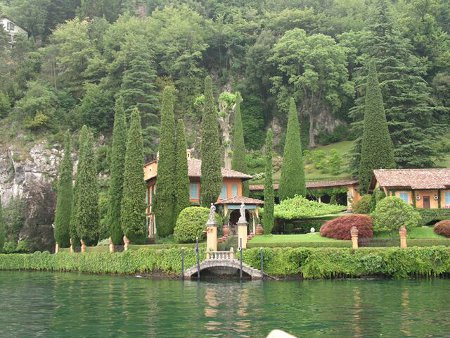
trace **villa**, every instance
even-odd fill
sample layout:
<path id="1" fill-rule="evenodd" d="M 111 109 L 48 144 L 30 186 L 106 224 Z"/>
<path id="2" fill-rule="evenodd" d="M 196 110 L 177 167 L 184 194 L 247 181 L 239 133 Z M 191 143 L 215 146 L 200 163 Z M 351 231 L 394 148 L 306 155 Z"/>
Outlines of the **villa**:
<path id="1" fill-rule="evenodd" d="M 374 170 L 374 172 L 369 190 L 381 189 L 385 192 L 386 196 L 397 196 L 407 203 L 418 208 L 430 209 L 443 208 L 450 208 L 450 169 L 382 169 Z"/>
<path id="2" fill-rule="evenodd" d="M 223 185 L 216 204 L 218 208 L 232 226 L 236 223 L 239 217 L 239 208 L 241 203 L 245 203 L 246 212 L 254 230 L 256 221 L 258 218 L 258 206 L 262 205 L 263 201 L 243 196 L 243 183 L 252 178 L 252 176 L 230 169 L 222 168 Z M 158 159 L 147 163 L 144 167 L 144 176 L 147 186 L 146 200 L 147 208 L 147 224 L 149 237 L 154 237 L 156 234 L 156 226 L 155 215 L 152 209 L 155 191 L 157 187 L 157 175 Z M 190 152 L 188 152 L 188 173 L 190 184 L 190 201 L 192 205 L 200 205 L 201 187 L 201 160 L 192 158 Z"/>
<path id="3" fill-rule="evenodd" d="M 9 35 L 10 39 L 10 43 L 13 44 L 15 40 L 15 37 L 20 34 L 24 35 L 28 35 L 27 31 L 22 28 L 15 23 L 10 19 L 7 17 L 0 17 L 0 24 L 8 35 Z"/>

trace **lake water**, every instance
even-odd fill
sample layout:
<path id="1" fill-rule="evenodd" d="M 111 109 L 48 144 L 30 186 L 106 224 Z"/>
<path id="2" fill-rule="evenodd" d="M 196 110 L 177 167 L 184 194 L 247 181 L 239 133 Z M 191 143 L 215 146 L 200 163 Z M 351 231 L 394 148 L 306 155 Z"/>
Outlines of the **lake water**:
<path id="1" fill-rule="evenodd" d="M 280 328 L 299 337 L 329 336 L 338 337 L 351 337 L 450 336 L 450 280 L 419 280 L 403 281 L 369 280 L 237 282 L 184 282 L 176 280 L 154 280 L 132 277 L 88 275 L 69 273 L 19 272 L 0 272 L 0 337 L 167 337 L 265 337 L 273 328 Z"/>

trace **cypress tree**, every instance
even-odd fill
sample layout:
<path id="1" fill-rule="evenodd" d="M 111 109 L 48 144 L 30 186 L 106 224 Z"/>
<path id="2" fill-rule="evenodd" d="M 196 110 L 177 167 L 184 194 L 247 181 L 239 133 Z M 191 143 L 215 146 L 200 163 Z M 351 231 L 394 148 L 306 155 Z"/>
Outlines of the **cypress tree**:
<path id="1" fill-rule="evenodd" d="M 184 125 L 183 120 L 179 119 L 176 124 L 176 158 L 175 181 L 175 185 L 176 189 L 175 194 L 175 201 L 174 216 L 175 222 L 180 212 L 185 208 L 190 206 L 189 189 L 190 183 L 188 173 L 188 166 L 186 148 L 185 126 Z"/>
<path id="2" fill-rule="evenodd" d="M 393 144 L 389 132 L 383 105 L 383 99 L 378 80 L 374 62 L 370 62 L 369 67 L 369 73 L 367 78 L 365 102 L 364 127 L 361 148 L 361 155 L 359 173 L 360 190 L 363 194 L 367 193 L 374 169 L 385 168 L 391 168 L 395 167 Z"/>
<path id="3" fill-rule="evenodd" d="M 265 234 L 270 234 L 272 231 L 274 220 L 274 194 L 272 172 L 272 155 L 273 133 L 270 128 L 267 133 L 266 139 L 265 150 L 266 152 L 265 157 L 266 161 L 265 170 L 264 193 L 264 204 L 263 225 Z"/>
<path id="4" fill-rule="evenodd" d="M 99 235 L 100 218 L 99 217 L 99 199 L 96 164 L 96 156 L 94 148 L 94 142 L 92 133 L 88 130 L 81 135 L 85 138 L 80 146 L 80 162 L 78 166 L 79 170 L 77 174 L 76 199 L 77 197 L 74 220 L 76 227 L 78 238 L 85 241 L 86 245 L 92 246 L 97 244 Z"/>
<path id="5" fill-rule="evenodd" d="M 175 89 L 173 86 L 166 86 L 163 93 L 161 119 L 159 153 L 158 167 L 157 186 L 155 197 L 155 209 L 156 223 L 158 236 L 165 237 L 173 233 L 176 218 L 174 214 L 175 196 L 176 187 L 175 184 L 176 156 L 175 141 L 175 126 L 174 111 Z"/>
<path id="6" fill-rule="evenodd" d="M 60 167 L 57 195 L 57 199 L 55 215 L 55 224 L 54 235 L 56 242 L 61 248 L 69 247 L 70 231 L 70 223 L 73 199 L 73 182 L 72 173 L 73 167 L 71 156 L 71 150 L 70 135 L 68 131 L 65 136 L 65 146 L 64 155 Z"/>
<path id="7" fill-rule="evenodd" d="M 233 131 L 232 157 L 232 169 L 243 173 L 247 173 L 247 167 L 245 153 L 244 133 L 243 129 L 242 118 L 240 107 L 242 100 L 240 93 L 238 92 L 236 96 L 236 106 L 234 122 Z M 243 187 L 244 188 L 243 195 L 248 197 L 249 191 L 248 181 L 245 181 Z"/>
<path id="8" fill-rule="evenodd" d="M 74 248 L 80 246 L 80 240 L 77 229 L 78 227 L 77 219 L 77 215 L 79 207 L 79 200 L 80 202 L 79 192 L 80 180 L 78 179 L 81 168 L 83 167 L 86 160 L 84 155 L 85 153 L 84 146 L 87 140 L 89 132 L 88 128 L 85 124 L 81 129 L 79 137 L 79 152 L 77 168 L 77 177 L 75 181 L 75 185 L 73 191 L 73 201 L 71 214 L 70 229 L 70 237 Z"/>
<path id="9" fill-rule="evenodd" d="M 121 211 L 121 223 L 123 232 L 132 242 L 139 243 L 144 242 L 146 233 L 145 224 L 145 214 L 146 206 L 145 202 L 146 186 L 144 179 L 143 164 L 143 139 L 139 111 L 135 108 L 131 115 L 130 125 L 127 136 L 127 143 L 125 159 L 124 181 Z"/>
<path id="10" fill-rule="evenodd" d="M 124 164 L 125 159 L 127 130 L 126 129 L 126 119 L 123 104 L 123 98 L 119 96 L 116 101 L 112 144 L 111 159 L 111 178 L 109 190 L 108 211 L 108 218 L 110 229 L 111 239 L 114 245 L 118 245 L 122 244 L 123 233 L 120 222 L 122 196 L 123 192 Z"/>
<path id="11" fill-rule="evenodd" d="M 279 187 L 279 196 L 281 200 L 292 198 L 296 195 L 306 196 L 306 192 L 304 168 L 301 143 L 300 130 L 300 126 L 297 114 L 297 111 L 294 99 L 291 97 L 290 102 L 289 113 L 286 137 L 284 149 L 283 160 L 281 171 L 281 175 Z"/>
<path id="12" fill-rule="evenodd" d="M 222 184 L 222 175 L 221 173 L 222 159 L 219 140 L 219 128 L 217 118 L 217 112 L 214 101 L 211 76 L 207 76 L 205 79 L 205 89 L 204 96 L 205 100 L 204 105 L 204 109 L 201 126 L 202 135 L 201 146 L 201 158 L 202 162 L 201 167 L 201 205 L 207 207 L 216 202 L 220 193 Z"/>
<path id="13" fill-rule="evenodd" d="M 0 197 L 0 252 L 2 252 L 4 246 L 6 234 L 6 228 L 5 223 L 3 217 L 3 213 L 1 199 Z"/>

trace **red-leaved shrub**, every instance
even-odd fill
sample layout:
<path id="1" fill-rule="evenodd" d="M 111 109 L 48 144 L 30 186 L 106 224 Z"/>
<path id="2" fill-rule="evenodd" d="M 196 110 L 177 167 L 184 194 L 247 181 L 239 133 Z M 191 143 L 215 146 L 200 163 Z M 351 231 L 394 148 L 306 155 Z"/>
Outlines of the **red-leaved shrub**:
<path id="1" fill-rule="evenodd" d="M 351 239 L 350 229 L 354 226 L 358 229 L 358 234 L 359 238 L 369 238 L 373 237 L 373 222 L 371 217 L 367 215 L 359 214 L 353 214 L 355 215 L 350 215 L 339 217 L 335 219 L 328 221 L 321 226 L 320 231 L 321 236 L 326 237 L 332 238 L 336 239 L 347 240 Z"/>
<path id="2" fill-rule="evenodd" d="M 450 237 L 450 220 L 443 220 L 435 224 L 434 228 L 434 232 L 439 235 L 445 236 L 446 237 Z"/>

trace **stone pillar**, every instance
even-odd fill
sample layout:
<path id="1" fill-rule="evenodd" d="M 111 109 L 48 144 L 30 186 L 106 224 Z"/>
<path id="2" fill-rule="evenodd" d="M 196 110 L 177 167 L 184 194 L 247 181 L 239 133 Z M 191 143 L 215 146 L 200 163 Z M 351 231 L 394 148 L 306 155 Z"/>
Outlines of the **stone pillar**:
<path id="1" fill-rule="evenodd" d="M 71 237 L 69 241 L 70 241 L 70 248 L 69 249 L 70 253 L 74 253 L 73 245 Z"/>
<path id="2" fill-rule="evenodd" d="M 129 239 L 125 236 L 123 237 L 124 245 L 124 251 L 127 251 L 128 249 L 129 243 L 130 243 Z"/>
<path id="3" fill-rule="evenodd" d="M 399 230 L 400 240 L 400 247 L 403 248 L 407 248 L 407 243 L 406 239 L 407 235 L 407 231 L 405 227 L 403 226 L 401 226 Z"/>
<path id="4" fill-rule="evenodd" d="M 59 251 L 59 245 L 57 242 L 55 245 L 55 253 L 56 255 Z"/>
<path id="5" fill-rule="evenodd" d="M 81 252 L 84 253 L 86 252 L 86 245 L 84 241 L 85 240 L 80 240 L 81 244 Z"/>
<path id="6" fill-rule="evenodd" d="M 215 211 L 216 209 L 213 203 L 211 203 L 210 212 L 209 217 L 206 224 L 207 228 L 207 247 L 206 249 L 207 253 L 213 251 L 217 251 L 217 246 L 218 242 L 217 237 L 217 223 L 215 219 Z"/>
<path id="7" fill-rule="evenodd" d="M 113 242 L 112 241 L 111 236 L 109 239 L 110 243 L 109 241 L 109 249 L 110 253 L 114 253 L 115 251 L 115 247 Z"/>
<path id="8" fill-rule="evenodd" d="M 353 226 L 350 231 L 351 235 L 352 243 L 352 248 L 354 249 L 358 249 L 358 229 L 354 226 Z"/>

